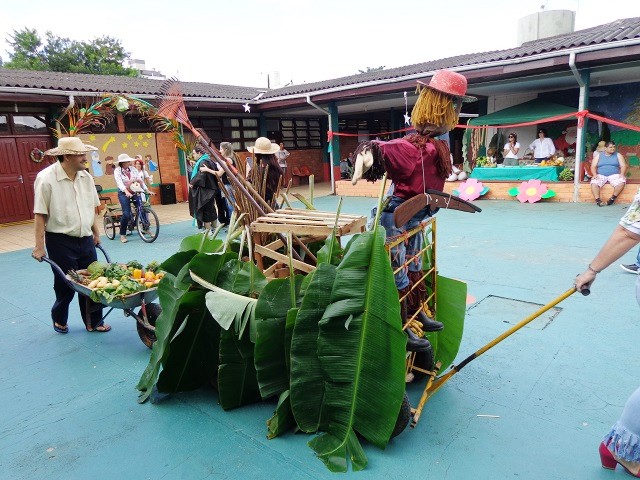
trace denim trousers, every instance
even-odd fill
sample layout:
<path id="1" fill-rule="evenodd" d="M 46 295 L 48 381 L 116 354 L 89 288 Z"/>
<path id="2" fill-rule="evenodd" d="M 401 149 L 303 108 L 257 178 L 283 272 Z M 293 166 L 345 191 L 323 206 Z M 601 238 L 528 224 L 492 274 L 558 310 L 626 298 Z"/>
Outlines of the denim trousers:
<path id="1" fill-rule="evenodd" d="M 422 268 L 422 255 L 417 254 L 422 249 L 423 241 L 423 235 L 418 233 L 407 240 L 407 242 L 402 242 L 390 250 L 392 265 L 394 271 L 404 264 L 407 257 L 413 258 L 407 268 L 404 268 L 395 274 L 395 282 L 398 289 L 406 288 L 410 284 L 407 271 L 419 272 Z M 428 206 L 419 211 L 404 225 L 399 228 L 395 227 L 393 216 L 396 207 L 403 203 L 404 199 L 392 195 L 391 200 L 380 216 L 380 224 L 386 229 L 386 239 L 394 238 L 416 227 L 423 221 L 432 215 Z"/>

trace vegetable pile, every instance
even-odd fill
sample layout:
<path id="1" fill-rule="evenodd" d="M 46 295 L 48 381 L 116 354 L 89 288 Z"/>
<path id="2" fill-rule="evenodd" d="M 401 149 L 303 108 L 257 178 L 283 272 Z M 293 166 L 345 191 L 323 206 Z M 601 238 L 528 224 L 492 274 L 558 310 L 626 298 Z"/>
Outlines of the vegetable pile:
<path id="1" fill-rule="evenodd" d="M 131 261 L 126 264 L 94 261 L 84 270 L 68 271 L 70 278 L 77 283 L 81 284 L 92 290 L 90 297 L 94 302 L 110 302 L 117 298 L 128 296 L 144 290 L 156 287 L 165 274 L 159 270 L 158 262 L 151 262 L 145 269 L 138 261 Z"/>

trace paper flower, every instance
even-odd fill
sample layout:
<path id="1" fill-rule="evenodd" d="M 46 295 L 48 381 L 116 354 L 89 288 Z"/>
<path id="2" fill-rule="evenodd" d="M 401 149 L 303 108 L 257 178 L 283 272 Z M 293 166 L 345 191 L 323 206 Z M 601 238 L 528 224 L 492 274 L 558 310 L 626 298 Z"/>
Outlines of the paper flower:
<path id="1" fill-rule="evenodd" d="M 546 184 L 542 184 L 540 180 L 535 179 L 522 182 L 519 187 L 512 188 L 508 191 L 509 195 L 514 196 L 522 203 L 535 203 L 539 201 L 543 198 L 550 198 L 555 196 L 555 192 L 549 189 Z"/>
<path id="2" fill-rule="evenodd" d="M 119 112 L 123 112 L 128 110 L 129 108 L 129 103 L 125 97 L 118 97 L 116 102 L 115 107 Z"/>
<path id="3" fill-rule="evenodd" d="M 489 191 L 488 187 L 484 186 L 482 182 L 479 182 L 475 179 L 467 179 L 465 182 L 461 183 L 458 189 L 453 190 L 453 194 L 460 197 L 462 199 L 468 201 L 472 201 L 485 194 Z"/>

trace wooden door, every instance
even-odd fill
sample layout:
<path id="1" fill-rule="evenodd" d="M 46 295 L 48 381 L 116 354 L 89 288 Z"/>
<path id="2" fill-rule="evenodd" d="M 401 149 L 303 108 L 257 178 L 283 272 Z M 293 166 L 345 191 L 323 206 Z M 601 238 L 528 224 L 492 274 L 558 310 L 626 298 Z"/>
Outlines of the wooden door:
<path id="1" fill-rule="evenodd" d="M 41 163 L 33 162 L 30 158 L 30 154 L 34 147 L 43 151 L 49 148 L 51 143 L 47 136 L 35 137 L 0 137 L 0 224 L 26 220 L 33 218 L 33 183 L 38 172 L 48 165 L 49 156 Z"/>

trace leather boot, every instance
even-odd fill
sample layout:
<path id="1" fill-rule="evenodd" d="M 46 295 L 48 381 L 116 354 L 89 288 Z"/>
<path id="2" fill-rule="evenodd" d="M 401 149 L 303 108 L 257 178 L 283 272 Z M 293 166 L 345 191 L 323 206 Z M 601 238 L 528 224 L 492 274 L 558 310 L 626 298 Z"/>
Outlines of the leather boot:
<path id="1" fill-rule="evenodd" d="M 431 352 L 432 356 L 432 347 L 428 339 L 418 337 L 409 327 L 405 331 L 408 336 L 406 350 L 412 352 Z"/>
<path id="2" fill-rule="evenodd" d="M 442 323 L 430 318 L 421 310 L 418 315 L 417 319 L 423 324 L 422 329 L 425 332 L 433 332 L 443 330 L 444 326 Z"/>

